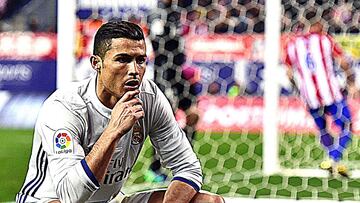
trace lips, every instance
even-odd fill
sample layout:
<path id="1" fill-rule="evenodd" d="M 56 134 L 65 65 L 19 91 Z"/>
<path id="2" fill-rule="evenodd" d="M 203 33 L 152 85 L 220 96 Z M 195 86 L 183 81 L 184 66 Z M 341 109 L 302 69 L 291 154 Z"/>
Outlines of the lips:
<path id="1" fill-rule="evenodd" d="M 140 81 L 136 79 L 131 79 L 133 80 L 129 80 L 125 82 L 125 88 L 128 89 L 135 89 L 139 88 L 140 82 Z"/>

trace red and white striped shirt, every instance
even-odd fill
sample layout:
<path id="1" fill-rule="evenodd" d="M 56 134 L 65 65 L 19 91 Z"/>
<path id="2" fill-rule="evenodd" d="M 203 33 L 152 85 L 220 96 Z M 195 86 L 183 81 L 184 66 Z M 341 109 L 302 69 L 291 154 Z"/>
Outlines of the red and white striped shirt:
<path id="1" fill-rule="evenodd" d="M 342 56 L 343 52 L 340 48 L 329 35 L 317 33 L 311 33 L 309 34 L 297 36 L 288 43 L 286 49 L 286 58 L 285 62 L 294 69 L 299 75 L 299 87 L 301 96 L 305 99 L 310 108 L 317 108 L 321 106 L 330 105 L 343 99 L 343 96 L 341 92 L 339 83 L 335 75 L 333 63 L 333 57 Z"/>

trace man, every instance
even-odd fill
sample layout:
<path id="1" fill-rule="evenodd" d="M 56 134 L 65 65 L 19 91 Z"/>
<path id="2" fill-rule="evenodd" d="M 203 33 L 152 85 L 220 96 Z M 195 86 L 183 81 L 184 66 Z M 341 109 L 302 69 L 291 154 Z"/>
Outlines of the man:
<path id="1" fill-rule="evenodd" d="M 142 80 L 146 67 L 146 50 L 143 32 L 139 26 L 128 22 L 108 22 L 101 26 L 95 36 L 93 54 L 90 58 L 91 65 L 97 72 L 96 76 L 72 85 L 67 88 L 58 90 L 46 100 L 39 114 L 35 128 L 32 154 L 25 182 L 16 198 L 16 202 L 32 202 L 36 201 L 47 202 L 106 202 L 112 200 L 120 192 L 134 165 L 148 134 L 165 165 L 172 170 L 174 177 L 166 191 L 157 190 L 139 193 L 126 197 L 120 197 L 120 202 L 223 202 L 221 196 L 199 192 L 202 182 L 202 176 L 200 164 L 184 134 L 176 123 L 170 106 L 166 99 L 153 82 L 146 80 Z"/>
<path id="2" fill-rule="evenodd" d="M 320 140 L 327 152 L 329 159 L 321 163 L 320 167 L 333 173 L 337 172 L 341 175 L 348 176 L 347 168 L 338 162 L 342 159 L 343 152 L 351 140 L 351 115 L 345 98 L 342 93 L 340 85 L 336 77 L 333 62 L 333 58 L 338 59 L 339 64 L 346 74 L 348 89 L 352 94 L 355 86 L 354 81 L 354 75 L 352 74 L 350 65 L 340 47 L 335 43 L 331 37 L 323 32 L 323 25 L 319 22 L 311 24 L 309 33 L 297 36 L 289 42 L 286 48 L 286 63 L 294 69 L 288 68 L 288 74 L 293 82 L 293 70 L 298 74 L 299 90 L 301 95 L 306 102 L 309 111 L 314 119 L 316 125 L 320 132 Z M 336 142 L 327 128 L 326 120 L 325 118 L 326 114 L 331 115 L 335 123 L 340 128 L 340 133 Z"/>

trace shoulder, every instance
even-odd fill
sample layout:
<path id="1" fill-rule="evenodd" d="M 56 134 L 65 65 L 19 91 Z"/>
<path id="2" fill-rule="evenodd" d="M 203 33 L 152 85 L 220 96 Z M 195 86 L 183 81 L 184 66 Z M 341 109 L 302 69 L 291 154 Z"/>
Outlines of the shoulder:
<path id="1" fill-rule="evenodd" d="M 39 113 L 37 123 L 39 125 L 45 125 L 53 129 L 59 129 L 69 127 L 71 130 L 71 126 L 77 128 L 78 132 L 82 132 L 85 128 L 87 122 L 88 116 L 88 111 L 87 106 L 83 98 L 84 90 L 86 86 L 86 81 L 72 83 L 65 87 L 59 89 L 54 92 L 44 103 Z"/>
<path id="2" fill-rule="evenodd" d="M 333 40 L 333 36 L 327 33 L 324 33 L 319 35 L 327 39 L 332 40 Z"/>
<path id="3" fill-rule="evenodd" d="M 47 99 L 47 102 L 56 101 L 57 101 L 64 104 L 64 105 L 68 105 L 72 107 L 72 108 L 83 107 L 85 104 L 83 97 L 84 93 L 85 95 L 85 90 L 87 86 L 89 81 L 88 80 L 84 80 L 84 81 L 70 83 L 68 86 L 58 89 Z"/>
<path id="4" fill-rule="evenodd" d="M 157 95 L 160 90 L 159 89 L 155 83 L 151 80 L 148 79 L 144 79 L 141 84 L 140 91 L 141 94 L 150 95 L 148 96 L 153 96 Z"/>
<path id="5" fill-rule="evenodd" d="M 332 36 L 330 34 L 326 33 L 319 33 L 315 32 L 317 33 L 311 33 L 310 36 L 315 39 L 318 40 L 322 41 L 320 42 L 323 43 L 333 43 L 333 41 L 334 41 Z"/>
<path id="6" fill-rule="evenodd" d="M 87 80 L 83 81 L 70 83 L 68 86 L 61 88 L 57 89 L 54 93 L 50 95 L 48 99 L 46 99 L 43 105 L 43 111 L 53 112 L 53 110 L 66 109 L 74 114 L 77 114 L 86 112 L 86 104 L 83 97 L 86 91 L 85 91 L 88 84 Z"/>
<path id="7" fill-rule="evenodd" d="M 156 109 L 152 109 L 154 108 L 158 108 L 161 106 L 167 105 L 168 101 L 163 93 L 155 83 L 151 80 L 146 79 L 145 81 L 144 79 L 140 88 L 140 92 L 139 96 L 142 101 L 143 101 L 145 108 L 151 111 Z"/>
<path id="8" fill-rule="evenodd" d="M 291 49 L 295 47 L 297 43 L 297 41 L 302 40 L 306 37 L 305 36 L 301 34 L 290 34 L 288 38 L 284 41 L 286 50 L 287 50 Z"/>

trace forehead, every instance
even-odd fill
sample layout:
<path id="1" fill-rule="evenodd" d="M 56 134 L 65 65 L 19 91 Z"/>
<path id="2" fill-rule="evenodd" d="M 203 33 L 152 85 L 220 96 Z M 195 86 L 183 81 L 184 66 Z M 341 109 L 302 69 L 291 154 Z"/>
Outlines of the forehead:
<path id="1" fill-rule="evenodd" d="M 144 55 L 146 54 L 146 50 L 145 41 L 143 40 L 135 40 L 123 38 L 113 38 L 112 41 L 110 49 L 107 52 L 107 54 L 114 54 L 125 53 L 131 55 Z"/>

